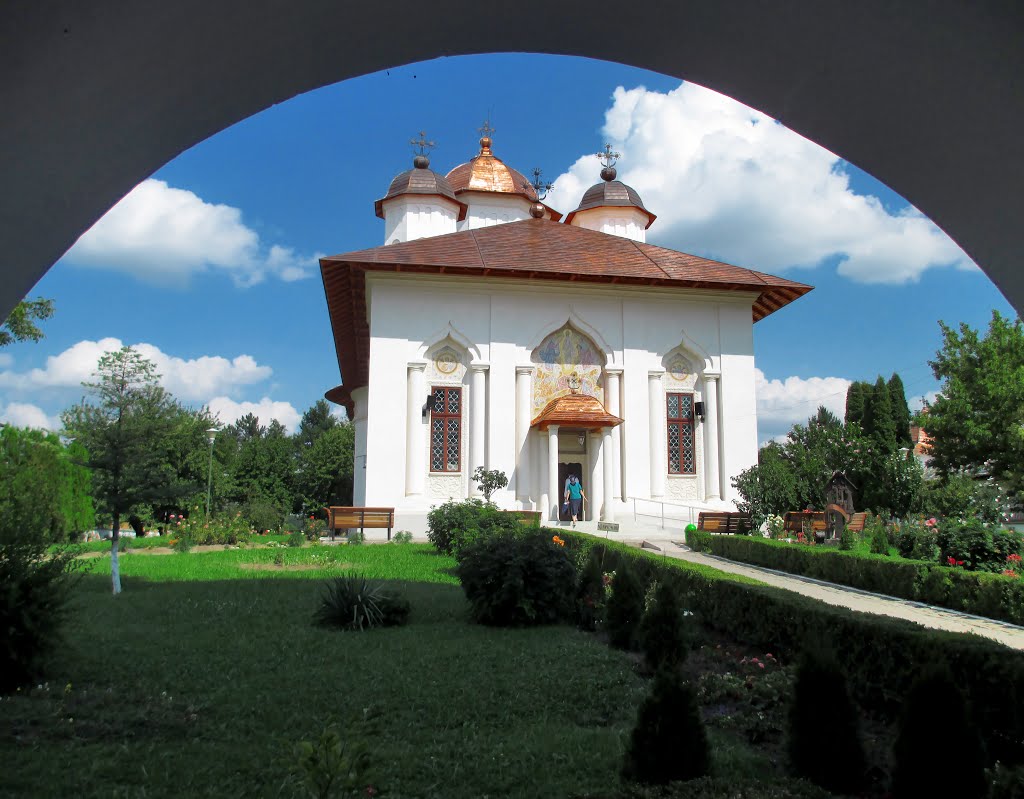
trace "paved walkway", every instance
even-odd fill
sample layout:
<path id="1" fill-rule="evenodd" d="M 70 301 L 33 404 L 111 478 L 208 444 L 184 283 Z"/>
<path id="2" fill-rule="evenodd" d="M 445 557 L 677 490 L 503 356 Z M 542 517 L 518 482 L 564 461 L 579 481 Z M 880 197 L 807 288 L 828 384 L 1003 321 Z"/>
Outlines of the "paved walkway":
<path id="1" fill-rule="evenodd" d="M 1024 650 L 1024 628 L 1011 624 L 912 601 L 870 593 L 857 589 L 732 561 L 691 550 L 676 537 L 657 535 L 613 534 L 609 538 L 638 546 L 644 542 L 655 547 L 666 556 L 713 567 L 722 571 L 744 575 L 776 587 L 791 591 L 834 605 L 845 607 L 856 611 L 900 618 L 915 622 L 927 627 L 957 632 L 972 633 L 995 640 L 1015 649 Z M 597 537 L 607 537 L 602 533 Z"/>

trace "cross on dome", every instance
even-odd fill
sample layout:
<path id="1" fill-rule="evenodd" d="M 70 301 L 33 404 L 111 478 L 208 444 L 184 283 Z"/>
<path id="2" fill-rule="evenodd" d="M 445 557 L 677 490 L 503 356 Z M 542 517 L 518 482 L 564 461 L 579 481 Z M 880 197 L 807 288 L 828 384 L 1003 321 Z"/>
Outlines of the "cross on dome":
<path id="1" fill-rule="evenodd" d="M 538 167 L 534 167 L 532 171 L 534 178 L 530 184 L 536 192 L 538 200 L 542 201 L 554 187 L 554 183 L 543 181 L 541 177 L 543 171 Z"/>

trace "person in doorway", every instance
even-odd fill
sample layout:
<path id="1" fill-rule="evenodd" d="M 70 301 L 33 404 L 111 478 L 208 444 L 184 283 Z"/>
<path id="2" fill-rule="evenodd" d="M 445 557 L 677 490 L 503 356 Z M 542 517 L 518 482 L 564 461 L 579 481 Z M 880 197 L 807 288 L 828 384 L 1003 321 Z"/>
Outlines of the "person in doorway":
<path id="1" fill-rule="evenodd" d="M 566 484 L 565 499 L 569 504 L 572 521 L 572 527 L 575 527 L 585 502 L 586 498 L 582 485 L 577 476 L 573 474 L 569 476 Z"/>

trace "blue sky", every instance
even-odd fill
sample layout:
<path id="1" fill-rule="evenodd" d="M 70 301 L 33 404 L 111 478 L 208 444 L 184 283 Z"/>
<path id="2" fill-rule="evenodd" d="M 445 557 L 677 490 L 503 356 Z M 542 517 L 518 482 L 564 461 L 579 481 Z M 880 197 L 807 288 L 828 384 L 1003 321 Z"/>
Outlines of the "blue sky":
<path id="1" fill-rule="evenodd" d="M 899 371 L 911 395 L 923 395 L 937 388 L 926 362 L 940 343 L 937 319 L 984 328 L 993 308 L 1014 315 L 995 287 L 946 237 L 886 186 L 752 110 L 678 79 L 602 62 L 555 56 L 491 55 L 444 59 L 397 68 L 311 92 L 251 117 L 189 150 L 157 171 L 63 257 L 30 293 L 55 299 L 57 310 L 41 343 L 8 347 L 0 356 L 0 418 L 22 424 L 55 425 L 58 412 L 82 396 L 80 385 L 105 347 L 135 343 L 158 362 L 168 388 L 190 405 L 210 404 L 225 423 L 250 410 L 294 427 L 299 415 L 339 380 L 316 256 L 382 244 L 383 224 L 372 212 L 393 176 L 411 165 L 410 139 L 423 129 L 437 144 L 431 166 L 442 173 L 474 156 L 482 120 L 492 119 L 495 155 L 526 174 L 536 165 L 557 184 L 550 203 L 570 211 L 585 187 L 597 181 L 599 165 L 591 155 L 608 142 L 623 153 L 618 176 L 635 187 L 657 219 L 647 241 L 811 283 L 816 291 L 755 326 L 760 438 L 778 436 L 822 403 L 841 409 L 846 382 Z"/>

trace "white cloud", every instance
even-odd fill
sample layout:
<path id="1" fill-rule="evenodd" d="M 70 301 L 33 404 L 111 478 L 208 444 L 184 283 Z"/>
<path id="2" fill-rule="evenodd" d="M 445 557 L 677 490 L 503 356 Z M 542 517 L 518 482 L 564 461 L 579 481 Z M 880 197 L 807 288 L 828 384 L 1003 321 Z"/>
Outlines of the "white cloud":
<path id="1" fill-rule="evenodd" d="M 258 233 L 243 223 L 241 210 L 228 205 L 208 203 L 191 191 L 170 187 L 164 180 L 148 179 L 141 183 L 80 237 L 65 257 L 71 264 L 121 271 L 155 283 L 185 285 L 195 273 L 216 270 L 229 274 L 237 286 L 251 286 L 273 275 L 284 281 L 292 281 L 310 276 L 317 256 L 302 257 L 290 248 L 275 244 L 264 248 Z"/>
<path id="2" fill-rule="evenodd" d="M 767 379 L 761 370 L 755 368 L 755 388 L 758 423 L 762 439 L 776 438 L 786 432 L 796 423 L 804 423 L 815 414 L 819 406 L 824 406 L 835 414 L 840 420 L 844 419 L 846 394 L 851 381 L 840 377 L 819 377 L 803 378 L 792 376 L 783 379 Z"/>
<path id="3" fill-rule="evenodd" d="M 920 411 L 924 406 L 926 402 L 930 404 L 934 402 L 940 392 L 936 391 L 930 391 L 923 395 L 914 396 L 908 399 L 908 405 L 911 411 L 914 412 Z"/>
<path id="4" fill-rule="evenodd" d="M 275 419 L 285 426 L 290 433 L 295 432 L 298 428 L 302 415 L 288 402 L 274 401 L 266 397 L 262 398 L 259 402 L 237 402 L 225 396 L 212 398 L 207 404 L 208 409 L 225 425 L 233 423 L 242 416 L 251 413 L 258 417 L 262 425 L 267 426 L 271 420 Z"/>
<path id="5" fill-rule="evenodd" d="M 646 90 L 617 88 L 602 133 L 622 155 L 618 177 L 638 191 L 646 207 L 659 217 L 649 232 L 651 242 L 710 256 L 760 270 L 779 271 L 789 267 L 813 267 L 829 257 L 839 256 L 838 273 L 858 282 L 896 284 L 916 281 L 926 269 L 947 266 L 976 269 L 964 252 L 935 225 L 910 206 L 892 215 L 876 197 L 857 194 L 852 190 L 841 159 L 755 110 L 695 84 L 686 83 L 666 94 Z M 586 154 L 558 179 L 547 201 L 564 212 L 574 208 L 585 190 L 599 180 L 597 159 Z"/>
<path id="6" fill-rule="evenodd" d="M 219 395 L 232 393 L 240 387 L 260 382 L 272 375 L 272 367 L 259 365 L 252 356 L 242 354 L 231 359 L 220 356 L 203 356 L 192 359 L 184 359 L 166 354 L 154 345 L 141 343 L 132 346 L 144 357 L 155 363 L 161 385 L 179 399 L 187 401 L 205 401 Z M 83 381 L 90 381 L 103 354 L 121 349 L 122 341 L 115 338 L 105 338 L 98 341 L 85 340 L 78 342 L 57 355 L 48 357 L 45 366 L 20 373 L 8 370 L 0 371 L 0 388 L 28 391 L 57 388 L 79 388 Z"/>
<path id="7" fill-rule="evenodd" d="M 62 427 L 59 419 L 47 415 L 42 409 L 35 405 L 27 403 L 11 402 L 4 407 L 0 408 L 0 421 L 17 427 L 24 427 L 37 428 L 56 431 Z"/>
<path id="8" fill-rule="evenodd" d="M 8 353 L 0 353 L 0 368 L 5 368 L 13 365 L 14 361 L 13 356 Z"/>

